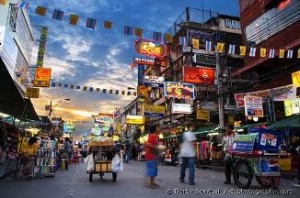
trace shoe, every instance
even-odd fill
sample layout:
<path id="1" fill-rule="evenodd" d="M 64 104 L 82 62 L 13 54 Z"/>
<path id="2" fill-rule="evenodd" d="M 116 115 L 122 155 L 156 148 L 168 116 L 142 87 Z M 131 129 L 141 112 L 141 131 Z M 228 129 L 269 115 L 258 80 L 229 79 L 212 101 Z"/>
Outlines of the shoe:
<path id="1" fill-rule="evenodd" d="M 232 182 L 228 181 L 225 181 L 224 184 L 230 184 Z"/>
<path id="2" fill-rule="evenodd" d="M 180 179 L 180 183 L 184 183 L 184 179 Z"/>
<path id="3" fill-rule="evenodd" d="M 195 185 L 195 183 L 193 182 L 188 183 L 191 185 Z"/>
<path id="4" fill-rule="evenodd" d="M 300 183 L 294 183 L 293 186 L 296 187 L 300 187 Z"/>

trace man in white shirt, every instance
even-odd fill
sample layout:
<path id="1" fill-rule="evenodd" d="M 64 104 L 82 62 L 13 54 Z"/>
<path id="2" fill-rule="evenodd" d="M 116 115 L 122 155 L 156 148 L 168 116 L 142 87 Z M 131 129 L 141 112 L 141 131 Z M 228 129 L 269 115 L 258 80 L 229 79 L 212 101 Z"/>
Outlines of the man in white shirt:
<path id="1" fill-rule="evenodd" d="M 181 167 L 180 174 L 180 182 L 182 183 L 184 182 L 185 174 L 186 167 L 189 166 L 189 184 L 191 185 L 195 185 L 194 181 L 195 161 L 195 153 L 194 146 L 193 142 L 197 139 L 192 131 L 194 130 L 194 126 L 190 125 L 188 127 L 188 131 L 184 132 L 182 135 L 182 143 L 180 146 Z"/>

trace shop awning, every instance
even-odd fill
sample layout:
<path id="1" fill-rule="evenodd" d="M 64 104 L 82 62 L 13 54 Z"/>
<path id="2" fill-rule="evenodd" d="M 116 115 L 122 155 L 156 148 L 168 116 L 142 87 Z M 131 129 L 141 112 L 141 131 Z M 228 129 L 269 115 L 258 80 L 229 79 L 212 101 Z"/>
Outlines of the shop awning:
<path id="1" fill-rule="evenodd" d="M 269 129 L 276 129 L 293 128 L 300 128 L 300 115 L 295 115 L 293 116 L 292 116 L 288 118 L 281 120 L 278 121 L 274 123 L 267 126 L 266 128 Z"/>
<path id="2" fill-rule="evenodd" d="M 21 120 L 39 120 L 39 118 L 33 107 L 32 103 L 29 99 L 23 98 L 16 85 L 15 84 L 1 58 L 0 59 L 0 112 L 13 116 Z M 26 106 L 27 111 L 24 111 L 24 110 Z"/>
<path id="3" fill-rule="evenodd" d="M 218 127 L 213 126 L 209 126 L 207 127 L 202 127 L 198 129 L 195 133 L 195 135 L 204 134 L 213 133 L 217 131 L 218 131 Z"/>

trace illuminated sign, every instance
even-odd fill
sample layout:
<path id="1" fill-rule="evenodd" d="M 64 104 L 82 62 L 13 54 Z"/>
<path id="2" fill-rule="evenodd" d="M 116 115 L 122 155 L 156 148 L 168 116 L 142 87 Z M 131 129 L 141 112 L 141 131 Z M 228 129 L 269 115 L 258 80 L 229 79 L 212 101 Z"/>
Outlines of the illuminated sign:
<path id="1" fill-rule="evenodd" d="M 246 96 L 244 97 L 245 105 L 245 114 L 246 116 L 255 117 L 263 117 L 263 110 L 262 101 L 262 97 L 250 96 Z"/>
<path id="2" fill-rule="evenodd" d="M 194 91 L 194 86 L 195 85 L 186 83 L 170 82 L 165 82 L 164 85 L 164 96 L 171 98 L 171 97 L 181 99 L 179 98 L 190 99 L 188 98 L 193 99 L 195 98 Z"/>
<path id="3" fill-rule="evenodd" d="M 196 84 L 214 85 L 215 73 L 215 69 L 211 68 L 203 67 L 198 67 L 184 66 L 183 68 L 184 78 L 184 82 Z"/>
<path id="4" fill-rule="evenodd" d="M 148 40 L 141 39 L 137 39 L 135 42 L 135 49 L 136 53 L 137 53 L 148 56 L 153 57 L 161 58 L 165 56 L 166 56 L 167 50 L 167 48 L 165 44 L 163 44 L 156 42 Z"/>
<path id="5" fill-rule="evenodd" d="M 49 68 L 36 68 L 35 73 L 33 84 L 33 86 L 38 87 L 49 87 L 50 85 L 51 73 L 51 69 Z"/>
<path id="6" fill-rule="evenodd" d="M 295 87 L 300 87 L 300 71 L 299 71 L 292 73 L 292 79 L 293 85 L 297 86 Z"/>

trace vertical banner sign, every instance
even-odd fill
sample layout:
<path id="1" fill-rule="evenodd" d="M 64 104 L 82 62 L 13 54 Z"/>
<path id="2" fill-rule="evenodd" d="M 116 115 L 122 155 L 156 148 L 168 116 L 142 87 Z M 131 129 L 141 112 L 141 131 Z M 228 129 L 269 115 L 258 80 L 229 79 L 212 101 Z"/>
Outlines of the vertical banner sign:
<path id="1" fill-rule="evenodd" d="M 252 96 L 246 96 L 244 97 L 245 107 L 245 114 L 246 116 L 255 117 L 263 117 L 263 110 L 262 101 L 262 97 Z"/>
<path id="2" fill-rule="evenodd" d="M 43 62 L 45 51 L 46 40 L 47 36 L 48 28 L 46 27 L 42 27 L 41 32 L 39 47 L 38 49 L 37 64 L 38 67 L 42 67 L 43 66 Z"/>
<path id="3" fill-rule="evenodd" d="M 143 85 L 144 74 L 144 70 L 145 66 L 143 65 L 138 65 L 138 84 L 139 86 Z"/>

